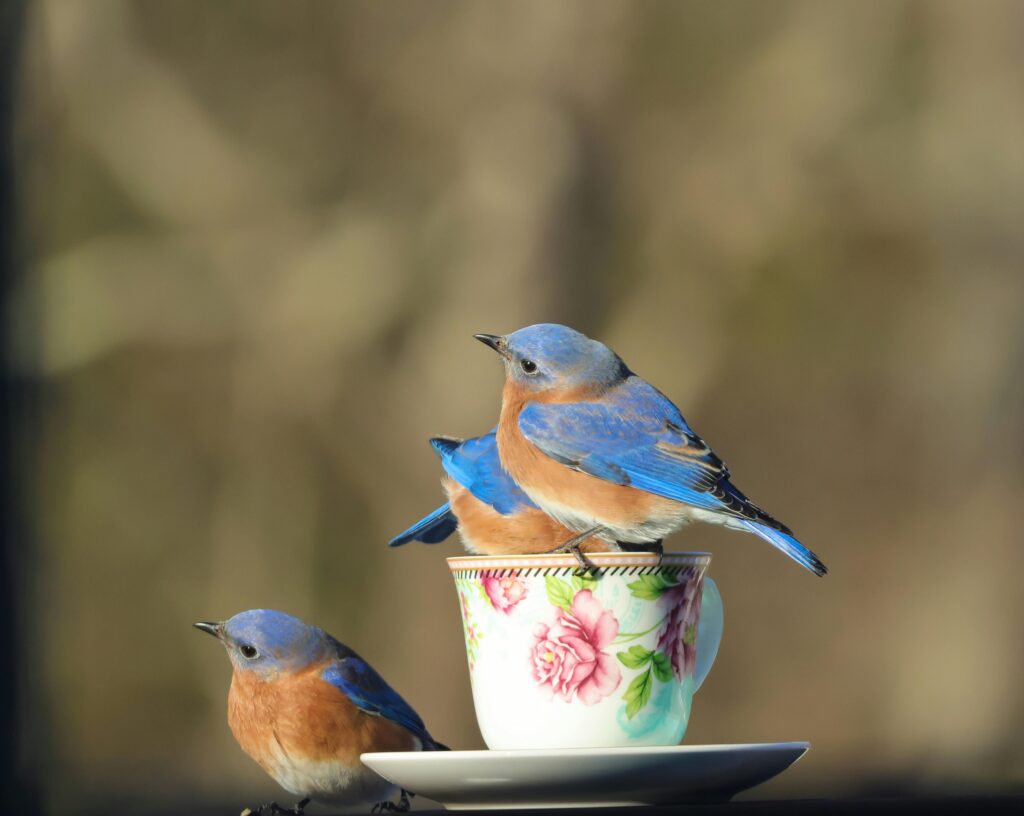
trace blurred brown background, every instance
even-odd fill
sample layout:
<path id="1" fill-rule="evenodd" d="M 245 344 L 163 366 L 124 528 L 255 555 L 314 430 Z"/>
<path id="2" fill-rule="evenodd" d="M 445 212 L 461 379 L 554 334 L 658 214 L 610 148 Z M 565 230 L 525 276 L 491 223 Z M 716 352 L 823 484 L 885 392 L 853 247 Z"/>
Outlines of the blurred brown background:
<path id="1" fill-rule="evenodd" d="M 674 399 L 755 500 L 791 525 L 833 570 L 819 581 L 755 538 L 700 526 L 673 537 L 670 549 L 711 549 L 728 616 L 721 657 L 695 707 L 688 742 L 813 741 L 810 755 L 756 796 L 883 790 L 1004 790 L 1024 785 L 1024 535 L 1024 6 L 1015 2 L 478 3 L 50 1 L 22 5 L 14 105 L 18 270 L 6 310 L 10 367 L 31 398 L 17 440 L 32 546 L 21 553 L 25 765 L 53 813 L 101 802 L 257 802 L 280 792 L 234 745 L 224 719 L 229 667 L 222 653 L 188 624 L 258 606 L 282 608 L 321 625 L 368 656 L 420 711 L 438 737 L 458 748 L 478 747 L 455 596 L 443 560 L 457 544 L 388 551 L 386 540 L 442 501 L 429 434 L 476 435 L 495 421 L 502 373 L 492 355 L 469 337 L 553 319 L 597 336 Z"/>

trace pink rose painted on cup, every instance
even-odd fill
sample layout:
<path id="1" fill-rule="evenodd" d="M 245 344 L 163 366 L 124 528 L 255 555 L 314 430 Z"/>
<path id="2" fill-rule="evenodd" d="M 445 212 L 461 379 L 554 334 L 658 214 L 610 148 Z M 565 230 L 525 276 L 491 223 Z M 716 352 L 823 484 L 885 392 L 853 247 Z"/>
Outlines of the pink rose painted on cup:
<path id="1" fill-rule="evenodd" d="M 481 579 L 483 587 L 492 606 L 496 609 L 509 615 L 515 606 L 526 596 L 527 588 L 522 581 L 514 577 L 499 577 L 484 575 Z"/>
<path id="2" fill-rule="evenodd" d="M 576 593 L 568 610 L 559 610 L 554 625 L 539 624 L 535 630 L 535 641 L 531 654 L 534 677 L 538 684 L 549 689 L 567 702 L 571 702 L 574 696 L 586 704 L 593 705 L 614 692 L 621 682 L 621 674 L 615 658 L 603 650 L 616 638 L 620 624 L 587 589 Z"/>

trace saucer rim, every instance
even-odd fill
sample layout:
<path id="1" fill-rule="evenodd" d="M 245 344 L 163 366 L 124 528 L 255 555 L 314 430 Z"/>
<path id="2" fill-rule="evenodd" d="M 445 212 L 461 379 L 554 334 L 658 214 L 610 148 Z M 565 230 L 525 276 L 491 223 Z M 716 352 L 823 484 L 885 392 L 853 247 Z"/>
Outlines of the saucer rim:
<path id="1" fill-rule="evenodd" d="M 553 755 L 569 758 L 626 753 L 632 755 L 653 755 L 669 753 L 724 752 L 747 750 L 774 750 L 783 751 L 802 750 L 805 754 L 811 747 L 811 741 L 786 741 L 780 742 L 746 743 L 731 743 L 661 746 L 628 746 L 584 748 L 524 749 L 485 749 L 434 751 L 367 752 L 360 755 L 360 759 L 407 759 L 415 758 L 428 762 L 445 762 L 457 757 L 467 759 L 489 757 L 505 759 L 516 757 L 532 759 L 549 757 Z"/>
<path id="2" fill-rule="evenodd" d="M 448 811 L 519 810 L 653 806 L 688 803 L 725 802 L 780 775 L 802 759 L 811 747 L 810 741 L 560 749 L 489 750 L 417 752 L 369 752 L 360 756 L 366 766 L 388 781 L 439 803 Z M 606 779 L 596 791 L 589 786 L 596 771 Z"/>

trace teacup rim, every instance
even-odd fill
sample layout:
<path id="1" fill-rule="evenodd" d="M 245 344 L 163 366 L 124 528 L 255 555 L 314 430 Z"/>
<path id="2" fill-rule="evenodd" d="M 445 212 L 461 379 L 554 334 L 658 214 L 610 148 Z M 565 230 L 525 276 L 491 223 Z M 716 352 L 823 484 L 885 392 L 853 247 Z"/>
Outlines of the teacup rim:
<path id="1" fill-rule="evenodd" d="M 525 569 L 532 570 L 561 570 L 578 567 L 578 562 L 572 554 L 545 554 L 506 555 L 502 556 L 474 555 L 456 556 L 445 558 L 451 572 L 478 572 L 496 570 Z M 585 553 L 585 558 L 597 568 L 631 567 L 648 568 L 666 567 L 670 568 L 696 566 L 705 568 L 709 566 L 712 556 L 710 552 L 674 552 L 665 554 L 626 552 Z"/>

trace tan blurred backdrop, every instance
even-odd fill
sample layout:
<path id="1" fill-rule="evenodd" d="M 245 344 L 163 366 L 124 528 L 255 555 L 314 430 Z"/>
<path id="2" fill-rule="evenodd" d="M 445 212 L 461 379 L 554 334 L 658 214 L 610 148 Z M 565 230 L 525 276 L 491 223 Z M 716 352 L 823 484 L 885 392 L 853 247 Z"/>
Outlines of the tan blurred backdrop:
<path id="1" fill-rule="evenodd" d="M 600 338 L 674 399 L 755 500 L 791 525 L 833 570 L 819 581 L 752 537 L 699 527 L 674 536 L 670 549 L 711 549 L 728 616 L 721 657 L 695 707 L 688 742 L 811 740 L 815 748 L 796 768 L 756 795 L 807 795 L 890 788 L 999 790 L 1024 785 L 1024 556 L 1021 515 L 1024 480 L 1024 6 L 1015 2 L 482 3 L 144 2 L 52 0 L 28 5 L 15 123 L 23 269 L 12 303 L 9 344 L 17 370 L 39 388 L 39 442 L 25 454 L 37 548 L 29 581 L 30 745 L 51 810 L 86 800 L 178 798 L 257 801 L 278 791 L 234 745 L 224 719 L 229 667 L 222 653 L 188 625 L 260 605 L 284 609 L 319 624 L 364 653 L 419 710 L 436 736 L 458 748 L 478 747 L 455 596 L 443 559 L 457 544 L 387 550 L 386 540 L 442 501 L 429 434 L 475 435 L 492 425 L 499 405 L 500 367 L 470 335 L 559 320 Z"/>

